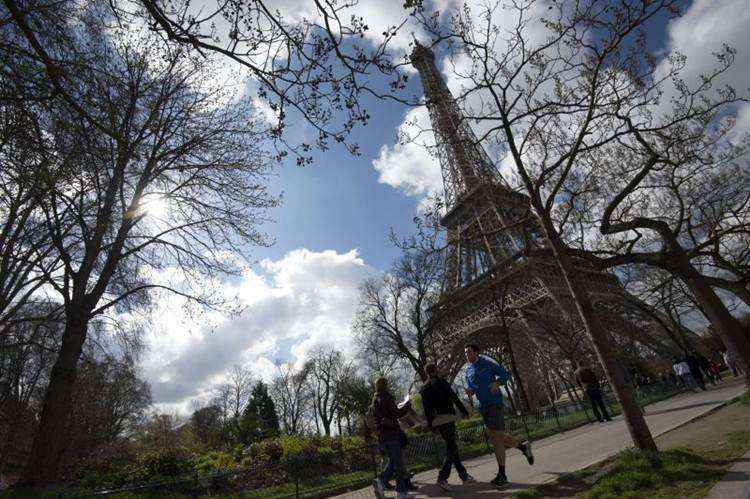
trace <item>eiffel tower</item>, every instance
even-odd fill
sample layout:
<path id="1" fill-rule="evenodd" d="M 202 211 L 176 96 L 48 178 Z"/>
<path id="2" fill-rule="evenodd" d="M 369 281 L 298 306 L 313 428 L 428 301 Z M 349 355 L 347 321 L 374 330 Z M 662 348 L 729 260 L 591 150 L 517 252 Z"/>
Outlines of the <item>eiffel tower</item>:
<path id="1" fill-rule="evenodd" d="M 420 74 L 436 142 L 444 185 L 446 212 L 440 221 L 446 232 L 445 270 L 440 299 L 430 312 L 433 328 L 431 349 L 442 369 L 454 378 L 464 363 L 463 350 L 467 343 L 477 343 L 490 352 L 500 351 L 498 330 L 506 330 L 518 358 L 539 350 L 575 348 L 574 356 L 578 358 L 590 348 L 576 309 L 558 266 L 547 246 L 537 218 L 531 211 L 528 197 L 510 188 L 495 167 L 464 117 L 437 69 L 433 51 L 417 43 L 411 55 L 411 61 Z M 643 305 L 626 292 L 614 274 L 597 271 L 582 261 L 577 261 L 576 268 L 614 341 L 623 340 L 665 355 L 676 348 L 668 346 L 653 319 L 643 312 Z M 571 344 L 571 338 L 578 338 L 578 346 Z"/>

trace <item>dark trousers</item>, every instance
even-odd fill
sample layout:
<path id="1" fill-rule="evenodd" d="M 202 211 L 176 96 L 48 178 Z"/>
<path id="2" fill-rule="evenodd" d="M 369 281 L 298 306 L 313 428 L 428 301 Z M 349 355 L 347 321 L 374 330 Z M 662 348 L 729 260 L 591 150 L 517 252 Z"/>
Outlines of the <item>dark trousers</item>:
<path id="1" fill-rule="evenodd" d="M 403 460 L 401 443 L 397 440 L 388 440 L 381 443 L 381 449 L 385 454 L 387 458 L 387 463 L 383 471 L 378 477 L 384 483 L 388 481 L 394 473 L 397 479 L 396 488 L 396 492 L 406 492 L 408 489 L 408 483 L 409 475 Z"/>
<path id="2" fill-rule="evenodd" d="M 436 427 L 446 444 L 446 456 L 438 475 L 438 480 L 447 480 L 450 475 L 453 466 L 461 479 L 465 480 L 467 476 L 467 472 L 460 459 L 458 447 L 456 440 L 455 425 L 453 422 Z"/>
<path id="3" fill-rule="evenodd" d="M 606 407 L 603 401 L 602 393 L 598 387 L 591 388 L 587 388 L 586 393 L 591 402 L 592 407 L 594 414 L 598 421 L 611 420 L 611 418 L 606 409 Z"/>
<path id="4" fill-rule="evenodd" d="M 692 370 L 691 369 L 691 373 L 695 379 L 699 387 L 704 391 L 706 391 L 705 381 L 702 373 L 699 369 L 694 371 Z"/>

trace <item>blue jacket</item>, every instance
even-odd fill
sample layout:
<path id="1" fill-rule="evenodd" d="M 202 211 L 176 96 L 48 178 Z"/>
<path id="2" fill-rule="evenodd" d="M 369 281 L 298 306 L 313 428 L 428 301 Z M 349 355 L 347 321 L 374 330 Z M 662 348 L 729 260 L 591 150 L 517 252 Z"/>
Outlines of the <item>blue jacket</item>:
<path id="1" fill-rule="evenodd" d="M 497 393 L 492 394 L 490 387 L 494 381 L 499 381 L 499 383 L 504 385 L 509 379 L 509 375 L 507 371 L 503 366 L 486 356 L 480 355 L 477 361 L 469 365 L 466 371 L 466 380 L 467 384 L 479 401 L 481 410 L 493 405 L 503 407 L 503 401 L 502 393 L 499 389 Z"/>

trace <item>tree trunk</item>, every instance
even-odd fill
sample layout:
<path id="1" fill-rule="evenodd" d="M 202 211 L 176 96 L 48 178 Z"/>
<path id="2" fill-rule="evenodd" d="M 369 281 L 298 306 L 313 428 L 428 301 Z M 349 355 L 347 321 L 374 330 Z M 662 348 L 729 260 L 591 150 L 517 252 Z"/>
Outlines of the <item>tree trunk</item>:
<path id="1" fill-rule="evenodd" d="M 711 286 L 706 283 L 694 270 L 683 278 L 690 289 L 717 333 L 740 365 L 744 372 L 746 384 L 750 387 L 750 345 L 743 326 L 729 311 Z"/>
<path id="2" fill-rule="evenodd" d="M 508 350 L 510 364 L 512 373 L 518 387 L 520 398 L 523 404 L 525 411 L 530 411 L 531 407 L 527 396 L 522 377 L 521 377 L 516 364 L 515 357 L 508 332 L 506 331 L 505 337 Z"/>
<path id="3" fill-rule="evenodd" d="M 38 486 L 50 484 L 57 480 L 59 467 L 70 436 L 67 431 L 71 400 L 77 374 L 77 365 L 86 337 L 88 323 L 87 314 L 81 312 L 80 307 L 73 306 L 69 308 L 79 311 L 68 312 L 59 355 L 51 371 L 49 384 L 45 396 L 39 425 L 35 435 L 30 455 L 19 485 L 26 486 Z"/>
<path id="4" fill-rule="evenodd" d="M 657 451 L 657 448 L 643 415 L 636 404 L 632 390 L 626 381 L 622 370 L 617 362 L 610 337 L 606 333 L 594 309 L 591 301 L 585 289 L 573 275 L 576 271 L 567 253 L 567 249 L 564 242 L 560 239 L 550 221 L 541 216 L 544 229 L 553 251 L 564 280 L 574 300 L 578 312 L 585 329 L 592 343 L 598 358 L 621 406 L 630 435 L 636 447 L 643 450 Z"/>

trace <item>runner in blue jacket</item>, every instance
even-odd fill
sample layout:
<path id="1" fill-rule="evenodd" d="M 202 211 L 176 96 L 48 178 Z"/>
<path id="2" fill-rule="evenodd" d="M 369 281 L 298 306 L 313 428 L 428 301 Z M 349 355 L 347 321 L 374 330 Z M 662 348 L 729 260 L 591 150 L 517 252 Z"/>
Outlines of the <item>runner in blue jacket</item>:
<path id="1" fill-rule="evenodd" d="M 478 399 L 479 407 L 483 420 L 492 440 L 499 469 L 496 477 L 490 482 L 498 487 L 508 483 L 505 467 L 505 458 L 506 448 L 519 448 L 530 464 L 534 464 L 534 458 L 529 441 L 523 442 L 509 434 L 505 433 L 505 424 L 502 410 L 503 406 L 503 399 L 500 386 L 506 384 L 509 378 L 507 370 L 501 365 L 488 357 L 479 354 L 479 349 L 477 345 L 471 344 L 465 347 L 465 355 L 469 365 L 466 371 L 467 393 L 471 404 L 473 396 Z"/>

